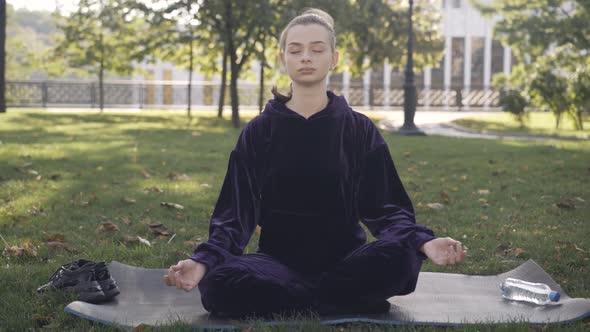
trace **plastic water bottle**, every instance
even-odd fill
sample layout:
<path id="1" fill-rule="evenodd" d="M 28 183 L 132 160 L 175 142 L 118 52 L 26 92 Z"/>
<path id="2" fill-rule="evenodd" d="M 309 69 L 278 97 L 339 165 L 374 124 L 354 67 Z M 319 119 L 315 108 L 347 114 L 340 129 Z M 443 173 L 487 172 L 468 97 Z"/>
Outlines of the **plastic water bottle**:
<path id="1" fill-rule="evenodd" d="M 502 293 L 502 297 L 509 300 L 522 301 L 541 305 L 545 305 L 550 303 L 559 301 L 560 297 L 560 293 L 552 290 L 548 285 L 541 283 L 534 283 L 512 278 L 507 278 L 500 286 Z"/>

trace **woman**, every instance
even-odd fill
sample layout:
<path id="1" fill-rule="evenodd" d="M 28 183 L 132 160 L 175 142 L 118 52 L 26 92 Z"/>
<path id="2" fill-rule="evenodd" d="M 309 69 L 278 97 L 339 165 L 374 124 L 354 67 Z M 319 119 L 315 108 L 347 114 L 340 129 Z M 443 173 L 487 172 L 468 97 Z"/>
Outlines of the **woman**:
<path id="1" fill-rule="evenodd" d="M 310 9 L 290 22 L 280 36 L 280 64 L 292 80 L 290 95 L 284 96 L 273 87 L 274 99 L 270 100 L 262 113 L 246 125 L 230 155 L 227 173 L 210 222 L 209 240 L 196 248 L 191 258 L 171 266 L 164 280 L 167 285 L 188 291 L 198 286 L 205 309 L 215 314 L 233 317 L 308 309 L 316 310 L 323 314 L 338 313 L 375 313 L 389 311 L 388 297 L 410 293 L 414 290 L 423 259 L 429 258 L 437 265 L 455 264 L 463 261 L 465 254 L 460 242 L 447 238 L 436 238 L 431 230 L 416 223 L 412 204 L 398 176 L 386 144 L 373 122 L 365 116 L 352 110 L 345 99 L 327 90 L 326 77 L 338 62 L 339 54 L 335 49 L 336 41 L 332 18 L 320 9 Z M 244 255 L 243 251 L 257 225 L 262 228 L 257 253 Z M 366 244 L 366 235 L 360 225 L 359 219 L 378 240 Z"/>

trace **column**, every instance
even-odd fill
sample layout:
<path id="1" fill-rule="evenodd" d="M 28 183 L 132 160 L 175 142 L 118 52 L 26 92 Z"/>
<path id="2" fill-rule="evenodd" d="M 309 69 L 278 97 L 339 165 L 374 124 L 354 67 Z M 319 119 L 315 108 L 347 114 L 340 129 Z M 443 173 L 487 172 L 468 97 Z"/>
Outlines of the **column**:
<path id="1" fill-rule="evenodd" d="M 383 90 L 384 96 L 384 104 L 385 108 L 389 108 L 390 104 L 390 93 L 391 71 L 391 67 L 390 67 L 388 59 L 385 59 L 384 64 L 384 73 L 383 77 L 384 81 L 384 92 Z"/>
<path id="2" fill-rule="evenodd" d="M 429 109 L 430 105 L 430 97 L 431 77 L 431 68 L 430 66 L 426 66 L 424 70 L 424 107 Z"/>
<path id="3" fill-rule="evenodd" d="M 491 65 L 492 59 L 491 55 L 492 41 L 492 26 L 489 21 L 486 21 L 486 30 L 484 46 L 484 75 L 483 79 L 484 91 L 484 110 L 487 110 L 489 107 L 489 100 L 491 80 Z"/>
<path id="4" fill-rule="evenodd" d="M 371 71 L 372 70 L 368 69 L 364 71 L 363 80 L 363 103 L 365 107 L 369 107 L 369 102 L 370 102 L 369 98 L 371 78 Z"/>
<path id="5" fill-rule="evenodd" d="M 509 75 L 511 71 L 511 56 L 512 58 L 511 49 L 507 46 L 504 47 L 503 62 L 503 72 L 505 75 Z"/>
<path id="6" fill-rule="evenodd" d="M 445 110 L 448 110 L 449 106 L 450 87 L 451 83 L 451 68 L 452 46 L 452 41 L 451 36 L 447 36 L 445 40 L 445 48 L 444 71 L 444 94 L 445 98 L 444 105 Z"/>
<path id="7" fill-rule="evenodd" d="M 348 69 L 346 69 L 343 73 L 342 77 L 343 83 L 342 81 L 343 86 L 342 93 L 345 98 L 350 102 L 349 95 L 350 79 L 350 75 Z"/>

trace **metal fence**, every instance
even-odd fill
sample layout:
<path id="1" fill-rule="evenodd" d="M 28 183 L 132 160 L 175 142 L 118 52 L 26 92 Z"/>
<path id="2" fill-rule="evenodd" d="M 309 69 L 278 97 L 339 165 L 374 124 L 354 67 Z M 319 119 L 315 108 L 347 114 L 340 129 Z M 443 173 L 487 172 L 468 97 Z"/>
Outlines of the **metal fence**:
<path id="1" fill-rule="evenodd" d="M 97 81 L 32 80 L 6 81 L 6 98 L 8 107 L 90 107 L 99 107 L 99 85 Z M 188 83 L 172 81 L 104 81 L 104 107 L 159 108 L 186 108 L 188 97 Z M 460 104 L 470 107 L 498 107 L 499 91 L 481 88 L 460 88 L 426 87 L 417 85 L 417 105 L 421 107 L 455 107 Z M 368 86 L 353 84 L 346 87 L 339 83 L 330 83 L 328 88 L 338 94 L 345 95 L 351 106 L 385 107 L 403 107 L 403 88 L 398 85 L 385 90 L 382 85 Z M 220 84 L 200 81 L 193 83 L 191 90 L 191 104 L 195 106 L 216 106 L 219 100 Z M 259 84 L 240 84 L 238 90 L 240 106 L 257 106 L 259 97 Z M 264 102 L 273 97 L 270 92 L 271 86 L 266 86 L 264 90 Z M 228 86 L 225 100 L 226 106 L 231 104 Z"/>

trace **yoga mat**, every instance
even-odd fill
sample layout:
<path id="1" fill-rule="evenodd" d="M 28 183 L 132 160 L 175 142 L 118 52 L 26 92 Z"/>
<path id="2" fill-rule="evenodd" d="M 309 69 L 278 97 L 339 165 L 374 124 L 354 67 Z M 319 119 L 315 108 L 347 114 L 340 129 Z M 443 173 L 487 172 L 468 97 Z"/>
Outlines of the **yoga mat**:
<path id="1" fill-rule="evenodd" d="M 526 322 L 538 324 L 575 321 L 590 316 L 590 299 L 570 298 L 556 282 L 539 266 L 532 259 L 510 271 L 492 276 L 486 276 L 425 272 L 420 272 L 416 292 L 405 296 L 396 296 L 389 299 L 392 305 L 390 312 L 384 314 L 327 316 L 318 318 L 322 324 L 328 324 L 352 322 L 364 322 L 388 324 L 453 325 L 479 323 L 491 323 Z M 71 303 L 65 308 L 66 312 L 87 319 L 105 324 L 131 328 L 141 324 L 152 325 L 169 325 L 182 321 L 195 327 L 210 328 L 233 328 L 237 322 L 210 316 L 201 305 L 200 296 L 197 288 L 190 292 L 181 291 L 164 285 L 162 278 L 166 269 L 149 269 L 130 266 L 114 261 L 107 267 L 119 285 L 121 293 L 111 302 L 98 305 L 77 301 Z M 517 278 L 529 281 L 546 283 L 553 289 L 561 292 L 561 299 L 557 304 L 539 306 L 526 303 L 504 300 L 501 296 L 499 285 L 507 277 Z M 265 324 L 289 323 L 297 325 L 297 321 L 281 322 L 267 320 Z"/>

